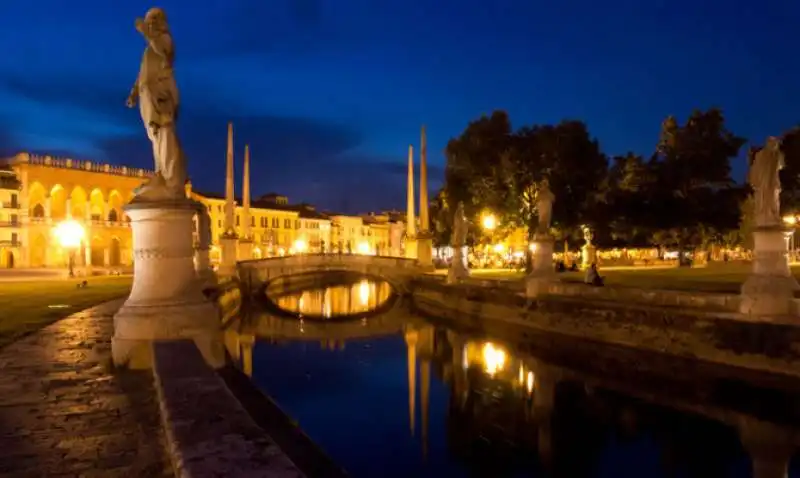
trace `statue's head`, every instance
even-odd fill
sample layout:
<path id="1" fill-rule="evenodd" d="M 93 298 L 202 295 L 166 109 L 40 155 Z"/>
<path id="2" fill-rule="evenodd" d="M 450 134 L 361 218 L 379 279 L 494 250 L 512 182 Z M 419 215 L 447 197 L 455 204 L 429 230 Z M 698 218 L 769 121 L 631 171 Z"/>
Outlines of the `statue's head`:
<path id="1" fill-rule="evenodd" d="M 781 147 L 781 139 L 773 136 L 769 136 L 771 137 L 768 137 L 764 148 L 773 151 L 779 150 Z"/>
<path id="2" fill-rule="evenodd" d="M 168 31 L 167 17 L 163 9 L 157 7 L 153 7 L 147 11 L 144 20 L 147 27 L 153 31 Z"/>

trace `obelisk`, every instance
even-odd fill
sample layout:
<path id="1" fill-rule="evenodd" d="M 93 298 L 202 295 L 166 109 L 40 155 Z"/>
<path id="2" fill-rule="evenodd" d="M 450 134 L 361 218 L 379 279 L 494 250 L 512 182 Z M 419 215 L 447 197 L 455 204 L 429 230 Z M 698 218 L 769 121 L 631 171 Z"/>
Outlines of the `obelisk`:
<path id="1" fill-rule="evenodd" d="M 235 220 L 234 157 L 233 134 L 233 124 L 229 122 L 228 126 L 226 170 L 225 209 L 224 230 L 220 237 L 221 249 L 221 260 L 218 271 L 219 276 L 230 277 L 235 276 L 236 270 L 238 241 Z"/>
<path id="2" fill-rule="evenodd" d="M 433 269 L 432 235 L 430 230 L 429 217 L 429 208 L 427 178 L 427 157 L 426 130 L 424 124 L 421 129 L 420 160 L 420 190 L 419 195 L 420 199 L 419 214 L 420 220 L 419 231 L 417 235 L 417 259 L 419 266 L 428 269 Z"/>
<path id="3" fill-rule="evenodd" d="M 409 144 L 408 153 L 408 169 L 407 192 L 407 213 L 405 241 L 405 257 L 411 259 L 417 259 L 416 225 L 415 208 L 414 180 L 413 153 L 413 146 Z"/>
<path id="4" fill-rule="evenodd" d="M 253 258 L 253 247 L 254 247 L 250 209 L 250 156 L 249 145 L 245 145 L 244 155 L 243 172 L 242 199 L 241 229 L 242 233 L 239 239 L 239 260 L 248 260 Z"/>

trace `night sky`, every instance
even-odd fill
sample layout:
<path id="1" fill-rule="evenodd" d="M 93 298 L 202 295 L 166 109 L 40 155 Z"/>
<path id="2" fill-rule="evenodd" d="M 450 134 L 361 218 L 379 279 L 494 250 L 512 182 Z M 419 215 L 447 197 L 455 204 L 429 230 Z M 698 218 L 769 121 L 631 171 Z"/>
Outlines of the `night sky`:
<path id="1" fill-rule="evenodd" d="M 800 2 L 793 0 L 746 1 L 639 0 L 546 2 L 537 0 L 415 0 L 163 0 L 177 49 L 176 72 L 182 97 L 180 129 L 196 189 L 223 192 L 226 122 L 235 122 L 238 176 L 245 142 L 251 145 L 254 195 L 274 191 L 327 208 L 356 211 L 404 206 L 406 145 L 419 142 L 419 125 L 428 124 L 432 188 L 440 184 L 445 143 L 478 115 L 505 108 L 516 125 L 573 118 L 584 119 L 607 153 L 652 152 L 661 121 L 669 113 L 684 119 L 693 108 L 722 107 L 733 130 L 759 143 L 797 123 L 800 109 L 800 66 L 791 54 L 797 49 Z M 0 149 L 4 153 L 24 150 L 152 168 L 148 143 L 137 111 L 123 105 L 137 73 L 144 42 L 132 25 L 153 4 L 137 0 L 3 1 L 0 19 Z"/>

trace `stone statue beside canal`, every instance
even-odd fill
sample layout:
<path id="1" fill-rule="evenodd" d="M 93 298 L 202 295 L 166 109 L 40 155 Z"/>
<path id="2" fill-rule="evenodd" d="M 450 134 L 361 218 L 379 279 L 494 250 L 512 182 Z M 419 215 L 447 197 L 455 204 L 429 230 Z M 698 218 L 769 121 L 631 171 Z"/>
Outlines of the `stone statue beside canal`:
<path id="1" fill-rule="evenodd" d="M 151 8 L 146 14 L 144 19 L 138 18 L 135 23 L 135 27 L 144 37 L 147 43 L 141 62 L 138 76 L 127 101 L 127 106 L 133 108 L 138 102 L 143 123 L 148 136 L 152 144 L 155 166 L 155 176 L 137 190 L 137 197 L 146 200 L 158 200 L 179 198 L 185 196 L 184 186 L 187 176 L 185 159 L 177 135 L 176 126 L 179 108 L 179 94 L 173 71 L 174 53 L 174 45 L 169 29 L 165 12 L 159 8 Z"/>
<path id="2" fill-rule="evenodd" d="M 134 265 L 133 282 L 129 296 L 114 317 L 114 335 L 112 339 L 112 357 L 116 366 L 134 368 L 152 367 L 153 343 L 166 340 L 192 340 L 210 365 L 217 368 L 224 363 L 224 351 L 217 307 L 203 294 L 203 287 L 213 284 L 213 277 L 208 262 L 208 239 L 207 210 L 203 205 L 186 197 L 185 185 L 187 177 L 185 160 L 177 137 L 176 128 L 179 106 L 179 96 L 173 72 L 174 47 L 164 10 L 152 7 L 143 19 L 136 19 L 136 28 L 147 41 L 138 76 L 126 104 L 133 108 L 138 102 L 145 129 L 152 144 L 155 163 L 155 176 L 137 189 L 135 198 L 122 208 L 131 220 Z M 202 242 L 195 248 L 193 242 L 195 226 L 194 220 L 197 214 Z"/>
<path id="3" fill-rule="evenodd" d="M 753 190 L 754 204 L 754 218 L 756 227 L 773 227 L 782 225 L 780 213 L 780 202 L 779 198 L 781 189 L 780 185 L 779 172 L 785 165 L 784 155 L 781 149 L 780 140 L 774 137 L 769 137 L 765 146 L 754 155 L 748 176 L 748 181 Z"/>
<path id="4" fill-rule="evenodd" d="M 551 224 L 553 204 L 555 200 L 555 196 L 550 189 L 549 180 L 546 178 L 540 182 L 536 196 L 536 204 L 538 215 L 538 223 L 537 232 L 544 234 L 548 233 Z"/>
<path id="5" fill-rule="evenodd" d="M 451 244 L 453 251 L 452 259 L 447 281 L 449 283 L 456 283 L 469 276 L 469 272 L 466 266 L 466 259 L 464 253 L 464 247 L 466 244 L 466 240 L 468 229 L 468 224 L 464 210 L 464 206 L 463 202 L 459 202 L 454 214 L 451 240 Z"/>

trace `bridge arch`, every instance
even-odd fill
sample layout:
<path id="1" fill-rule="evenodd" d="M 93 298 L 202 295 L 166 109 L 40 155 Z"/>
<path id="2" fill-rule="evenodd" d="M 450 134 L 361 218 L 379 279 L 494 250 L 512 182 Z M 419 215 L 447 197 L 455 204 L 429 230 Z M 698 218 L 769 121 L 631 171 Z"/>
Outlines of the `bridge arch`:
<path id="1" fill-rule="evenodd" d="M 424 271 L 417 266 L 416 260 L 396 257 L 340 254 L 307 254 L 240 261 L 237 265 L 239 278 L 243 286 L 250 296 L 260 294 L 269 283 L 280 277 L 292 276 L 310 273 L 339 272 L 354 272 L 388 282 L 398 294 L 404 294 L 408 292 L 408 285 L 411 279 Z"/>

